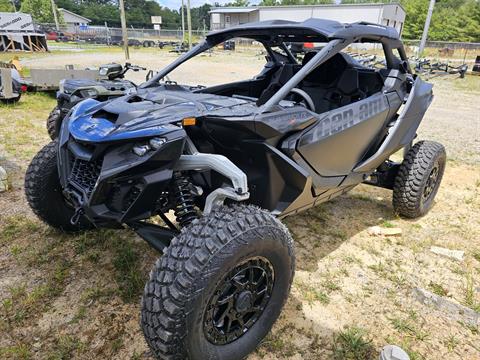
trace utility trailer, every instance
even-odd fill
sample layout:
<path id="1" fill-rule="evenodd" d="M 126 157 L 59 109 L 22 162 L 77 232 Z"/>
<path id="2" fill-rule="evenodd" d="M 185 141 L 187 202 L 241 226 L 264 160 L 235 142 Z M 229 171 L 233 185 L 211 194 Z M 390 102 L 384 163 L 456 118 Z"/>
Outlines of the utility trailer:
<path id="1" fill-rule="evenodd" d="M 65 69 L 30 69 L 30 76 L 28 79 L 35 91 L 55 91 L 59 90 L 59 81 L 66 79 L 77 79 L 97 81 L 104 79 L 106 79 L 106 77 L 99 74 L 98 70 L 88 69 L 82 70 L 74 69 L 72 65 L 66 65 Z"/>

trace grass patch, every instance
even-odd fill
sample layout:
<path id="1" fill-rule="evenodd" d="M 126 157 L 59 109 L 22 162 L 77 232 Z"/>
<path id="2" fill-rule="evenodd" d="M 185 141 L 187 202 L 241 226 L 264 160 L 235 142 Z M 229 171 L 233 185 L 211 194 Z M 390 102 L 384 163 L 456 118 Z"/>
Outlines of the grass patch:
<path id="1" fill-rule="evenodd" d="M 67 360 L 72 359 L 75 352 L 82 352 L 86 348 L 85 344 L 78 339 L 72 336 L 67 335 L 58 337 L 55 341 L 54 350 L 50 352 L 47 356 L 47 360 Z"/>
<path id="2" fill-rule="evenodd" d="M 443 287 L 442 285 L 431 281 L 428 286 L 429 289 L 435 294 L 439 296 L 444 296 L 444 297 L 448 295 L 448 290 Z"/>
<path id="3" fill-rule="evenodd" d="M 467 92 L 480 92 L 480 81 L 478 81 L 478 76 L 473 75 L 469 75 L 467 74 L 464 79 L 452 79 L 451 83 L 453 83 L 454 87 L 459 90 Z"/>
<path id="4" fill-rule="evenodd" d="M 389 319 L 395 330 L 403 334 L 416 340 L 422 341 L 428 339 L 428 334 L 417 327 L 412 319 L 391 318 Z"/>
<path id="5" fill-rule="evenodd" d="M 74 323 L 78 323 L 78 322 L 86 317 L 87 309 L 84 305 L 81 305 L 78 309 L 72 320 L 70 322 L 74 324 Z"/>
<path id="6" fill-rule="evenodd" d="M 105 298 L 106 299 L 110 299 L 113 294 L 114 294 L 114 290 L 112 289 L 98 286 L 87 289 L 82 295 L 82 301 L 86 304 L 92 303 L 93 302 L 97 302 L 104 303 Z"/>
<path id="7" fill-rule="evenodd" d="M 21 344 L 17 345 L 4 347 L 0 347 L 0 358 L 7 360 L 7 359 L 22 360 L 27 360 L 32 358 L 32 354 L 28 345 L 24 344 Z"/>
<path id="8" fill-rule="evenodd" d="M 392 228 L 396 227 L 395 224 L 391 223 L 390 221 L 384 220 L 380 225 L 381 227 L 388 228 Z"/>
<path id="9" fill-rule="evenodd" d="M 23 215 L 14 215 L 6 218 L 4 224 L 0 230 L 0 245 L 4 245 L 12 242 L 16 238 L 25 235 L 38 232 L 41 228 L 41 224 L 37 221 L 31 219 Z"/>
<path id="10" fill-rule="evenodd" d="M 333 352 L 333 358 L 336 360 L 370 360 L 375 358 L 375 350 L 370 339 L 367 336 L 367 332 L 361 328 L 355 327 L 349 327 L 340 332 L 334 337 Z"/>
<path id="11" fill-rule="evenodd" d="M 331 279 L 326 279 L 322 284 L 322 285 L 326 290 L 330 292 L 340 290 L 341 288 L 338 284 L 338 283 Z"/>
<path id="12" fill-rule="evenodd" d="M 48 135 L 45 126 L 45 122 L 49 113 L 56 103 L 55 98 L 46 94 L 40 93 L 33 94 L 25 94 L 17 105 L 5 105 L 0 103 L 0 139 L 6 151 L 14 158 L 25 161 L 29 161 L 38 151 L 40 147 L 49 141 Z"/>
<path id="13" fill-rule="evenodd" d="M 314 302 L 319 302 L 325 305 L 329 303 L 330 299 L 327 293 L 321 290 L 309 285 L 299 281 L 295 281 L 295 284 L 298 290 L 301 292 L 302 298 L 310 304 Z"/>
<path id="14" fill-rule="evenodd" d="M 464 301 L 465 305 L 477 312 L 480 312 L 480 302 L 476 300 L 474 281 L 473 271 L 469 271 L 466 275 L 465 292 L 465 299 Z"/>
<path id="15" fill-rule="evenodd" d="M 444 343 L 448 350 L 450 352 L 454 351 L 457 346 L 458 346 L 460 342 L 459 341 L 454 335 L 450 335 L 444 342 Z"/>
<path id="16" fill-rule="evenodd" d="M 115 256 L 113 262 L 116 273 L 116 279 L 119 289 L 121 298 L 126 302 L 130 302 L 137 301 L 144 287 L 145 278 L 140 269 L 140 263 L 138 254 L 135 250 L 130 242 L 124 239 L 120 239 L 115 242 L 116 246 L 115 251 Z"/>
<path id="17" fill-rule="evenodd" d="M 65 280 L 69 269 L 71 265 L 67 262 L 63 261 L 56 266 L 54 270 L 47 274 L 46 279 L 44 283 L 35 287 L 31 291 L 27 291 L 26 285 L 22 285 L 10 288 L 10 297 L 4 300 L 1 305 L 1 309 L 5 320 L 5 325 L 7 329 L 14 325 L 17 326 L 21 324 L 25 321 L 47 310 L 50 302 L 53 299 L 62 293 L 65 285 Z"/>
<path id="18" fill-rule="evenodd" d="M 478 261 L 479 263 L 480 261 L 480 250 L 475 250 L 472 255 L 474 259 Z"/>
<path id="19" fill-rule="evenodd" d="M 283 338 L 278 334 L 274 334 L 270 333 L 262 342 L 260 347 L 256 351 L 258 355 L 262 358 L 268 354 L 275 354 L 283 359 L 294 355 L 299 351 L 292 342 L 287 340 Z M 278 333 L 284 334 L 285 332 L 282 331 Z"/>

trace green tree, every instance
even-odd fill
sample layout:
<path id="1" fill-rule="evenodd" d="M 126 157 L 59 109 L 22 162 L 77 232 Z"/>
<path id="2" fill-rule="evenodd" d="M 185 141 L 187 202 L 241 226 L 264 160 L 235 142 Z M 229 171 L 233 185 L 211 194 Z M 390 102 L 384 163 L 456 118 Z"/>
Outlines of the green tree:
<path id="1" fill-rule="evenodd" d="M 280 4 L 276 1 L 278 0 L 262 0 L 260 3 L 261 6 L 273 6 L 278 5 Z"/>
<path id="2" fill-rule="evenodd" d="M 205 29 L 208 30 L 210 29 L 210 15 L 209 11 L 211 10 L 212 6 L 209 4 L 205 4 L 199 7 L 191 9 L 192 17 L 192 28 L 202 30 L 205 22 Z"/>
<path id="3" fill-rule="evenodd" d="M 13 6 L 10 0 L 0 0 L 0 12 L 13 12 L 14 10 Z"/>
<path id="4" fill-rule="evenodd" d="M 23 0 L 21 4 L 20 11 L 32 15 L 34 20 L 40 23 L 54 23 L 54 18 L 51 4 L 50 0 Z"/>
<path id="5" fill-rule="evenodd" d="M 249 6 L 249 1 L 247 0 L 235 0 L 229 3 L 225 4 L 225 6 L 240 7 L 244 7 Z"/>
<path id="6" fill-rule="evenodd" d="M 442 0 L 436 3 L 433 14 L 428 36 L 428 40 L 439 41 L 471 41 L 476 42 L 480 41 L 480 3 L 476 0 Z M 429 0 L 402 0 L 401 3 L 406 11 L 406 18 L 403 33 L 403 38 L 408 39 L 420 39 L 422 35 L 429 4 Z"/>

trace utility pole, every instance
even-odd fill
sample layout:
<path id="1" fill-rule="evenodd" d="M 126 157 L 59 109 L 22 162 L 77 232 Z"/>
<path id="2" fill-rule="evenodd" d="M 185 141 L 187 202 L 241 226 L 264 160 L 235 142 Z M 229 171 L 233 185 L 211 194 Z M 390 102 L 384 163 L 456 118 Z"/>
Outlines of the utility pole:
<path id="1" fill-rule="evenodd" d="M 51 0 L 52 11 L 54 16 L 55 26 L 56 24 L 56 30 L 59 31 L 60 29 L 58 17 L 57 12 L 56 6 L 54 0 Z"/>
<path id="2" fill-rule="evenodd" d="M 190 0 L 187 0 L 187 19 L 188 33 L 188 37 L 189 49 L 193 48 L 192 47 L 192 40 L 191 17 L 190 4 Z"/>
<path id="3" fill-rule="evenodd" d="M 125 59 L 128 60 L 130 59 L 129 53 L 128 42 L 128 38 L 126 22 L 126 18 L 124 4 L 124 0 L 119 0 L 120 14 L 121 18 L 122 34 L 123 43 L 125 54 Z"/>
<path id="4" fill-rule="evenodd" d="M 182 44 L 186 43 L 185 42 L 185 27 L 184 10 L 184 0 L 182 0 L 181 12 L 181 16 L 182 32 Z"/>
<path id="5" fill-rule="evenodd" d="M 419 47 L 418 54 L 419 58 L 422 54 L 424 50 L 426 42 L 428 35 L 429 28 L 432 16 L 435 3 L 435 0 L 430 0 L 430 2 L 427 15 L 421 40 Z"/>
<path id="6" fill-rule="evenodd" d="M 107 21 L 104 22 L 105 29 L 105 33 L 106 41 L 107 45 L 110 45 L 110 41 L 109 32 Z"/>

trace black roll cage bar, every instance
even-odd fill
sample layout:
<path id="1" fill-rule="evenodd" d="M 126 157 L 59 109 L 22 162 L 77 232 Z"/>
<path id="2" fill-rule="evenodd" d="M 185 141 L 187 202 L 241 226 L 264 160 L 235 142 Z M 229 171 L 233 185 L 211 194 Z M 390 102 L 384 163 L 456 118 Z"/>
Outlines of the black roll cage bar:
<path id="1" fill-rule="evenodd" d="M 284 85 L 264 104 L 259 107 L 259 113 L 268 112 L 277 104 L 282 100 L 310 73 L 333 56 L 351 44 L 361 42 L 381 43 L 383 47 L 388 68 L 393 69 L 399 69 L 404 63 L 404 68 L 409 74 L 411 72 L 403 45 L 400 40 L 378 36 L 363 37 L 344 39 L 331 39 L 327 44 Z M 139 88 L 147 88 L 157 86 L 160 81 L 172 71 L 185 62 L 223 42 L 232 38 L 241 36 L 241 34 L 234 33 L 229 37 L 218 37 L 212 39 L 208 37 L 189 51 L 181 56 L 161 70 L 151 79 L 139 86 Z M 264 46 L 271 57 L 276 63 L 276 60 L 272 52 L 271 46 L 280 46 L 287 54 L 292 63 L 296 63 L 295 59 L 285 44 L 289 37 L 286 37 L 280 41 L 269 41 L 266 39 L 255 39 L 250 36 L 251 39 L 258 41 Z M 393 53 L 394 48 L 398 50 L 401 59 L 399 60 Z M 318 40 L 322 39 L 317 37 Z"/>

